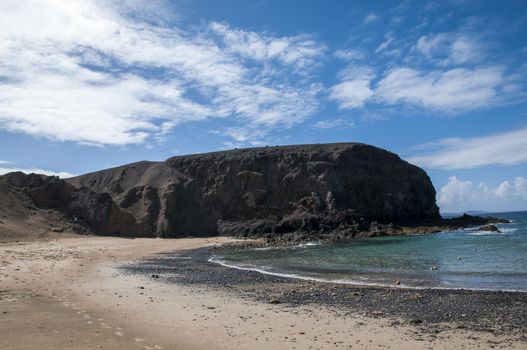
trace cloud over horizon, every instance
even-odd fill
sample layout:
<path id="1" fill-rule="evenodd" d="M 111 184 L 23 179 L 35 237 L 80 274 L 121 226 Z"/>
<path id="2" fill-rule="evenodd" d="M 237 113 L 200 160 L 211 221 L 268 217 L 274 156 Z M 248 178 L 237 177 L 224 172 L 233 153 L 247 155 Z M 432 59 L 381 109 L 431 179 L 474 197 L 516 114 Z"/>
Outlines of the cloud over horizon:
<path id="1" fill-rule="evenodd" d="M 61 178 L 68 178 L 76 176 L 76 175 L 68 172 L 60 171 L 47 170 L 38 168 L 27 168 L 14 166 L 14 163 L 10 161 L 6 161 L 0 160 L 0 175 L 4 175 L 8 173 L 15 172 L 22 172 L 28 174 L 33 173 L 37 174 L 41 174 L 49 176 L 57 176 Z"/>
<path id="2" fill-rule="evenodd" d="M 427 168 L 448 170 L 465 169 L 470 169 L 479 167 L 492 165 L 505 166 L 527 163 L 527 125 L 514 130 L 505 132 L 482 136 L 462 139 L 463 138 L 448 138 L 417 147 L 418 151 L 405 158 L 411 163 Z"/>
<path id="3" fill-rule="evenodd" d="M 493 210 L 501 206 L 514 204 L 525 203 L 527 200 L 527 179 L 523 177 L 515 177 L 512 181 L 506 180 L 502 181 L 497 187 L 493 188 L 483 182 L 476 184 L 469 180 L 461 180 L 454 176 L 450 176 L 448 182 L 440 190 L 437 195 L 437 202 L 443 212 L 453 212 L 478 209 L 479 210 Z M 525 207 L 520 208 L 525 210 Z"/>

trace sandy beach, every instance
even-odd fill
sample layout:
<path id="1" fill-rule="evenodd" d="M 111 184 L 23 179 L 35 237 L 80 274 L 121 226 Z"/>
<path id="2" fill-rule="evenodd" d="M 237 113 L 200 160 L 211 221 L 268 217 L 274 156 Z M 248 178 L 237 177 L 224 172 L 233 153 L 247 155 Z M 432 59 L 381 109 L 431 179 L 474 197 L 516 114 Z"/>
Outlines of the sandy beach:
<path id="1" fill-rule="evenodd" d="M 233 241 L 229 238 L 157 239 L 127 239 L 84 236 L 41 241 L 4 243 L 0 246 L 0 326 L 2 330 L 0 349 L 285 349 L 471 349 L 494 348 L 527 349 L 527 343 L 516 334 L 506 335 L 460 328 L 451 328 L 433 336 L 416 326 L 382 317 L 369 317 L 359 312 L 338 313 L 334 308 L 311 304 L 292 307 L 285 304 L 270 304 L 228 289 L 202 285 L 186 285 L 168 282 L 156 276 L 126 273 L 120 266 L 161 253 L 201 248 Z"/>

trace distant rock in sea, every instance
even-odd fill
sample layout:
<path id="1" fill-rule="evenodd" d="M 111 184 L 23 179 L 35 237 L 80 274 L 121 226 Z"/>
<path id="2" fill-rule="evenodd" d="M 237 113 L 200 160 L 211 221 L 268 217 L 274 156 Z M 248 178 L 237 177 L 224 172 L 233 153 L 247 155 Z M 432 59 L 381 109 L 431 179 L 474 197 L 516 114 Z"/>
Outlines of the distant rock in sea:
<path id="1" fill-rule="evenodd" d="M 494 232 L 498 233 L 502 232 L 494 225 L 490 224 L 489 225 L 485 225 L 480 227 L 479 230 L 482 231 Z"/>

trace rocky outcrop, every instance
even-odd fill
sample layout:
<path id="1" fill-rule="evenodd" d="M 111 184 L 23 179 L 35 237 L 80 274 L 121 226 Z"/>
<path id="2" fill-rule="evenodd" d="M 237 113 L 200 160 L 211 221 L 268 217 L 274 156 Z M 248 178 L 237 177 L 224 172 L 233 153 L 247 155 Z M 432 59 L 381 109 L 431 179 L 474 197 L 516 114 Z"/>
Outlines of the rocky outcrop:
<path id="1" fill-rule="evenodd" d="M 376 236 L 421 233 L 501 222 L 497 219 L 465 215 L 454 219 L 441 219 L 435 200 L 435 191 L 429 178 L 423 170 L 400 159 L 397 155 L 369 145 L 353 143 L 306 145 L 244 149 L 176 157 L 160 162 L 140 162 L 84 175 L 66 180 L 35 174 L 12 173 L 0 177 L 0 194 L 9 199 L 0 203 L 0 220 L 3 214 L 13 222 L 18 217 L 33 218 L 55 212 L 60 213 L 38 222 L 53 222 L 54 218 L 65 219 L 76 228 L 83 228 L 97 234 L 142 237 L 165 237 L 227 235 L 250 237 L 265 237 L 270 241 L 290 241 L 324 239 L 339 239 L 360 236 Z M 4 229 L 0 221 L 0 234 Z M 54 233 L 62 228 L 52 228 Z"/>
<path id="2" fill-rule="evenodd" d="M 26 174 L 19 172 L 4 175 L 1 180 L 4 188 L 22 193 L 30 199 L 36 208 L 43 209 L 53 209 L 65 214 L 70 221 L 80 226 L 84 226 L 94 233 L 131 236 L 148 236 L 149 232 L 146 226 L 136 222 L 134 217 L 117 206 L 113 201 L 108 193 L 98 193 L 85 188 L 78 189 L 69 183 L 56 177 L 34 174 Z M 61 229 L 54 228 L 53 232 L 60 232 Z"/>
<path id="3" fill-rule="evenodd" d="M 480 227 L 479 230 L 482 231 L 492 232 L 501 233 L 501 232 L 495 225 L 489 224 L 490 225 L 485 225 Z"/>
<path id="4" fill-rule="evenodd" d="M 397 155 L 369 145 L 353 143 L 254 148 L 175 157 L 162 162 L 141 162 L 89 174 L 66 180 L 77 189 L 85 188 L 96 193 L 108 193 L 121 211 L 132 216 L 141 232 L 160 237 L 221 234 L 252 235 L 269 235 L 300 231 L 313 232 L 345 231 L 351 234 L 369 229 L 372 222 L 401 224 L 430 222 L 440 218 L 435 201 L 435 191 L 428 176 L 423 170 L 400 159 Z M 105 225 L 114 225 L 111 221 Z"/>

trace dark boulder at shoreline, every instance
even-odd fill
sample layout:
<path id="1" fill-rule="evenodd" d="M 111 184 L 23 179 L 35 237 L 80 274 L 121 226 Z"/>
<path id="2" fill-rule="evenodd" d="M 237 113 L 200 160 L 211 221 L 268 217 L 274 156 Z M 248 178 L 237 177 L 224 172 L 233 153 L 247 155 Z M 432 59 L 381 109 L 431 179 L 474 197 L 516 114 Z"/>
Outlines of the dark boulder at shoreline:
<path id="1" fill-rule="evenodd" d="M 29 197 L 37 207 L 55 209 L 97 234 L 154 237 L 168 237 L 222 235 L 292 239 L 296 240 L 337 239 L 359 236 L 402 234 L 421 232 L 433 232 L 447 226 L 485 225 L 493 220 L 469 216 L 445 220 L 441 218 L 435 200 L 436 192 L 427 174 L 420 168 L 400 159 L 396 154 L 368 145 L 356 143 L 335 144 L 305 145 L 244 149 L 174 157 L 162 162 L 139 162 L 63 180 L 42 175 L 16 173 L 5 175 L 2 180 L 13 189 Z"/>
<path id="2" fill-rule="evenodd" d="M 480 227 L 479 230 L 482 231 L 492 232 L 501 233 L 501 232 L 495 225 L 489 224 L 490 225 L 485 225 Z"/>

